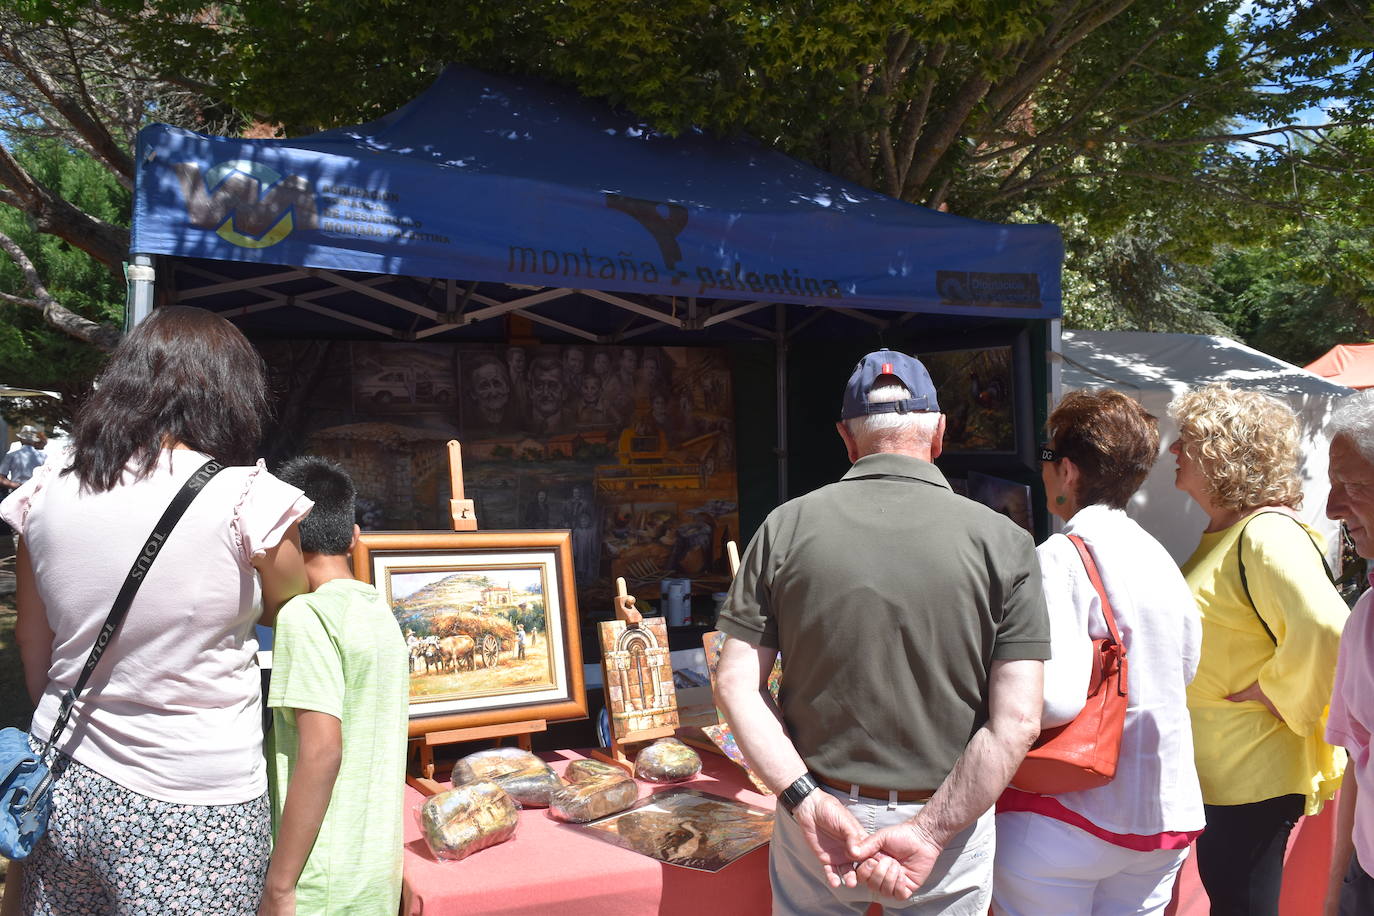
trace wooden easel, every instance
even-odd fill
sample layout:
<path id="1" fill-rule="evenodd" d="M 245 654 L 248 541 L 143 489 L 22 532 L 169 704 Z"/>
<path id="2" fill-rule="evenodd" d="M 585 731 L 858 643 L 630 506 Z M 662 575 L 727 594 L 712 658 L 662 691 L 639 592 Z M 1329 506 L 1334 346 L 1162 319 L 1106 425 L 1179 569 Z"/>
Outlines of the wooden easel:
<path id="1" fill-rule="evenodd" d="M 535 719 L 526 721 L 446 730 L 427 733 L 410 741 L 413 763 L 406 782 L 426 796 L 438 794 L 444 788 L 435 780 L 434 747 L 452 744 L 494 739 L 499 747 L 505 738 L 514 737 L 518 746 L 527 751 L 532 751 L 532 735 L 547 730 L 547 719 Z M 474 531 L 479 529 L 473 500 L 465 498 L 460 443 L 451 439 L 447 444 L 450 468 L 451 490 L 450 508 L 451 524 L 454 531 Z"/>
<path id="2" fill-rule="evenodd" d="M 624 748 L 630 745 L 636 745 L 661 738 L 673 736 L 678 729 L 671 726 L 631 730 L 617 738 L 613 724 L 610 736 L 610 745 L 606 750 L 596 749 L 591 751 L 592 756 L 625 769 L 633 775 L 635 762 L 625 753 Z M 617 619 L 631 628 L 638 627 L 644 618 L 635 607 L 635 599 L 628 594 L 625 578 L 616 577 L 616 596 L 612 599 Z M 602 648 L 602 663 L 603 689 L 609 690 L 611 673 L 606 669 L 604 645 Z M 610 704 L 608 699 L 607 708 L 610 716 Z"/>

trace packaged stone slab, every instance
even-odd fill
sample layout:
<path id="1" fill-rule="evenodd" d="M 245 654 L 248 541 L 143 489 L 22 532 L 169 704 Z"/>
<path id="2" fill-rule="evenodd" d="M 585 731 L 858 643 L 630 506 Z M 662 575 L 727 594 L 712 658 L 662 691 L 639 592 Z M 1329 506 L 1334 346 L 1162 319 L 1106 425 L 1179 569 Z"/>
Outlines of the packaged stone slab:
<path id="1" fill-rule="evenodd" d="M 496 748 L 480 751 L 463 757 L 455 764 L 452 774 L 453 785 L 466 784 L 481 780 L 490 780 L 500 786 L 522 807 L 547 807 L 552 793 L 561 787 L 562 783 L 549 765 L 531 752 L 518 748 Z"/>
<path id="2" fill-rule="evenodd" d="M 509 794 L 493 781 L 481 780 L 460 786 L 426 799 L 420 810 L 421 827 L 427 844 L 436 858 L 442 860 L 460 860 L 474 853 L 507 840 L 514 835 L 518 821 L 519 807 Z"/>
<path id="3" fill-rule="evenodd" d="M 702 770 L 702 762 L 695 750 L 675 738 L 670 737 L 660 739 L 642 749 L 636 757 L 635 774 L 637 778 L 660 783 L 676 783 L 694 778 Z"/>
<path id="4" fill-rule="evenodd" d="M 567 777 L 568 783 L 552 795 L 549 806 L 550 814 L 559 820 L 576 823 L 583 823 L 624 810 L 637 800 L 639 792 L 637 783 L 623 770 L 617 767 L 592 761 L 577 761 L 570 765 Z M 584 764 L 596 764 L 590 768 Z"/>

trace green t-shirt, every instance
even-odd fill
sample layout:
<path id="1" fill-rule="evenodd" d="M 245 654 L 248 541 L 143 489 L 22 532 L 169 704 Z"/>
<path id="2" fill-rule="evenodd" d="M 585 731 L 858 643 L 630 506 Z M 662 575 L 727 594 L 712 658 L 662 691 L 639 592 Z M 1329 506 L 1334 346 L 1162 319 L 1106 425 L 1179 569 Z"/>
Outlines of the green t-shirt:
<path id="1" fill-rule="evenodd" d="M 395 916 L 399 903 L 402 865 L 403 803 L 409 691 L 408 653 L 396 620 L 375 588 L 365 583 L 337 578 L 285 604 L 277 617 L 268 705 L 273 708 L 273 728 L 269 745 L 269 781 L 273 804 L 273 830 L 277 833 L 287 790 L 300 750 L 294 710 L 318 711 L 341 719 L 342 761 L 325 818 L 297 885 L 297 912 L 303 914 Z"/>

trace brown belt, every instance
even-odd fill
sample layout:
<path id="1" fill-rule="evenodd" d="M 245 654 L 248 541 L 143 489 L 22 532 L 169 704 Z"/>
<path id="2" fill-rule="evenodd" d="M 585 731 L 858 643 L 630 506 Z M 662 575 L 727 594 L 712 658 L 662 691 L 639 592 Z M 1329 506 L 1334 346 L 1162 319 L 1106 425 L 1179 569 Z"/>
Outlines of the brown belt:
<path id="1" fill-rule="evenodd" d="M 821 775 L 813 774 L 819 783 L 848 794 L 856 787 L 858 796 L 888 801 L 892 794 L 892 790 L 854 784 L 827 778 Z M 896 790 L 896 801 L 903 803 L 923 803 L 929 801 L 936 790 Z"/>

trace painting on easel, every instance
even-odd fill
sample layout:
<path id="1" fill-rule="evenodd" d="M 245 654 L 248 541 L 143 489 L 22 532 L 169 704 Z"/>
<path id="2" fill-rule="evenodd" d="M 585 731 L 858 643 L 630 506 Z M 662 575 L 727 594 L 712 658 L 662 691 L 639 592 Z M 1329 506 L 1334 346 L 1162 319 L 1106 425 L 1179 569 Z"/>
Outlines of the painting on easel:
<path id="1" fill-rule="evenodd" d="M 355 572 L 373 582 L 392 608 L 410 651 L 410 711 L 413 727 L 417 717 L 482 715 L 484 724 L 554 715 L 542 709 L 549 704 L 579 703 L 585 716 L 575 599 L 572 589 L 570 538 L 567 532 L 364 533 L 355 558 Z M 440 728 L 462 727 L 446 718 Z"/>

